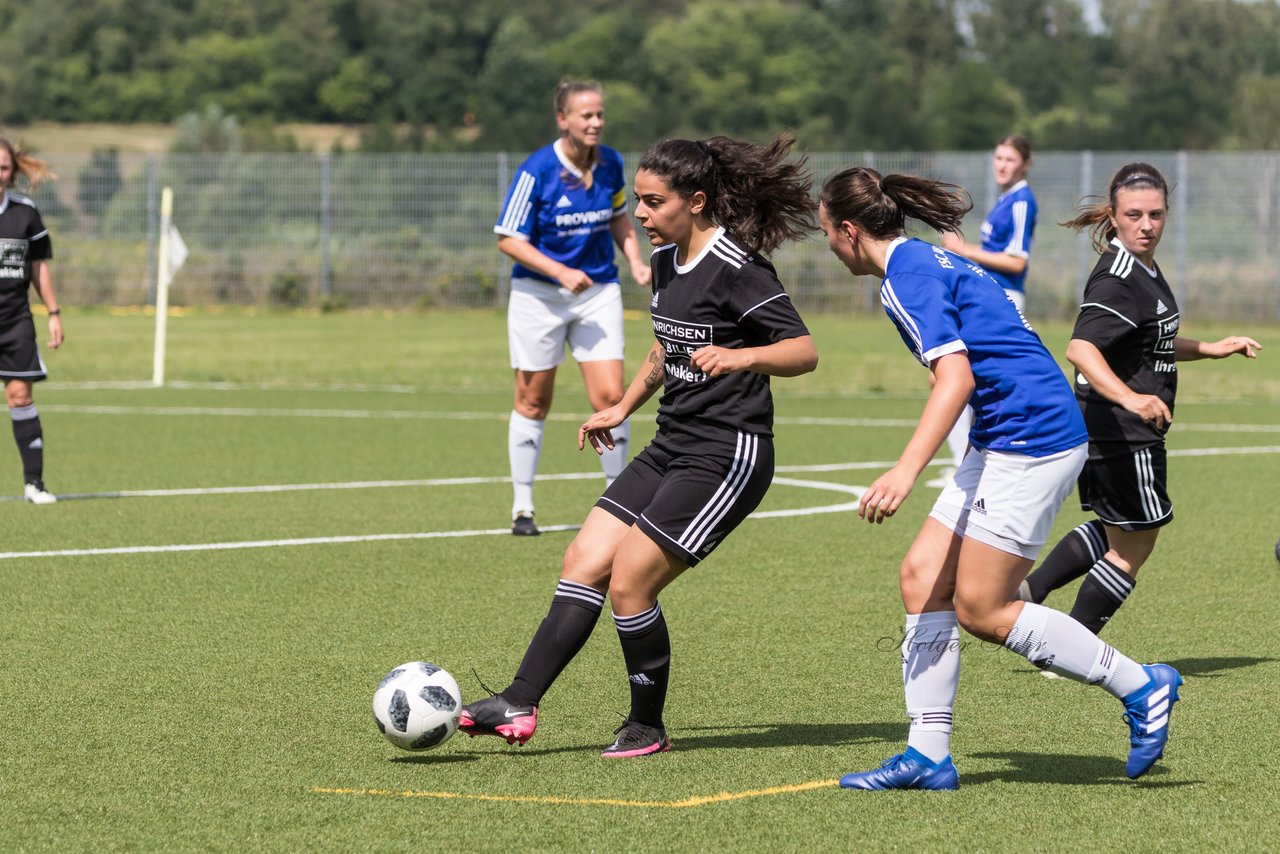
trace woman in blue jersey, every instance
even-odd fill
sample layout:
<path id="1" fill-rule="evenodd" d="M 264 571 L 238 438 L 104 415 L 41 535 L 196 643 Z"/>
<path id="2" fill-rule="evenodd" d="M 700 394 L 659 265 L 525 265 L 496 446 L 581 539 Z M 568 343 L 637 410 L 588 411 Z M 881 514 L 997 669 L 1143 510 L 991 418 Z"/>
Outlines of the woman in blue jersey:
<path id="1" fill-rule="evenodd" d="M 1076 391 L 1090 437 L 1089 458 L 1079 485 L 1082 505 L 1097 517 L 1066 535 L 1024 583 L 1020 593 L 1026 601 L 1042 602 L 1050 592 L 1085 575 L 1070 615 L 1098 634 L 1135 589 L 1137 573 L 1154 550 L 1160 529 L 1173 520 L 1173 505 L 1168 495 L 1165 435 L 1170 426 L 1176 394 L 1179 362 L 1208 358 L 1219 359 L 1237 354 L 1254 359 L 1261 345 L 1248 336 L 1231 336 L 1211 343 L 1180 335 L 1182 319 L 1178 304 L 1154 257 L 1168 217 L 1168 185 L 1159 171 L 1147 163 L 1129 163 L 1114 174 L 1105 199 L 1085 206 L 1065 225 L 1076 230 L 1090 230 L 1099 259 L 1086 284 L 1080 309 L 1066 355 L 1076 369 Z"/>
<path id="2" fill-rule="evenodd" d="M 515 379 L 514 405 L 509 424 L 508 449 L 513 487 L 512 532 L 516 535 L 535 535 L 533 488 L 547 415 L 552 403 L 556 372 L 568 345 L 582 372 L 590 405 L 598 411 L 622 399 L 624 353 L 622 303 L 613 245 L 622 249 L 636 283 L 646 287 L 650 278 L 627 209 L 622 157 L 599 142 L 604 123 L 603 93 L 596 83 L 564 82 L 555 91 L 554 107 L 561 138 L 527 157 L 511 183 L 496 226 L 499 249 L 514 261 L 508 316 L 509 348 Z M 615 448 L 601 458 L 607 481 L 611 483 L 626 464 L 627 426 L 622 425 Z"/>
<path id="3" fill-rule="evenodd" d="M 993 175 L 1000 192 L 995 205 L 982 222 L 980 245 L 966 243 L 960 233 L 944 232 L 940 239 L 944 248 L 979 264 L 998 282 L 1021 311 L 1025 311 L 1025 283 L 1038 210 L 1036 199 L 1027 182 L 1032 157 L 1030 143 L 1020 135 L 1007 135 L 995 147 L 992 163 Z"/>
<path id="4" fill-rule="evenodd" d="M 940 236 L 943 248 L 979 264 L 998 282 L 1020 311 L 1025 311 L 1025 283 L 1038 208 L 1035 197 L 1026 181 L 1031 163 L 1031 146 L 1023 136 L 1007 135 L 996 144 L 992 161 L 993 176 L 1001 192 L 995 205 L 982 223 L 980 245 L 968 244 L 959 233 L 945 232 Z M 947 440 L 954 464 L 928 486 L 943 487 L 960 464 L 968 448 L 968 433 L 973 413 L 966 408 Z"/>
<path id="5" fill-rule="evenodd" d="M 626 668 L 632 708 L 602 756 L 612 759 L 653 755 L 670 749 L 663 717 L 671 663 L 671 643 L 658 594 L 687 569 L 700 563 L 760 504 L 771 482 L 773 471 L 773 405 L 769 378 L 802 374 L 815 369 L 818 355 L 805 325 L 764 254 L 812 230 L 815 205 L 808 173 L 787 159 L 795 137 L 784 136 L 763 147 L 718 136 L 704 141 L 664 140 L 644 154 L 635 179 L 636 215 L 653 246 L 651 320 L 655 339 L 645 363 L 619 402 L 594 413 L 579 429 L 579 448 L 589 443 L 598 453 L 616 445 L 618 427 L 661 388 L 657 434 L 599 499 L 565 553 L 562 572 L 549 611 L 531 641 L 512 683 L 503 691 L 464 707 L 458 728 L 472 735 L 491 735 L 522 745 L 534 734 L 543 695 L 587 641 L 609 597 Z"/>
<path id="6" fill-rule="evenodd" d="M 968 403 L 974 410 L 970 452 L 936 502 L 900 566 L 900 584 L 906 615 L 902 648 L 904 690 L 910 725 L 906 749 L 875 770 L 844 775 L 841 786 L 858 789 L 956 789 L 959 778 L 950 754 L 952 714 L 961 663 L 958 627 L 1026 657 L 1033 664 L 1106 690 L 1123 701 L 1131 746 L 1125 772 L 1136 779 L 1161 756 L 1168 736 L 1169 713 L 1182 677 L 1169 665 L 1138 665 L 1066 615 L 1017 599 L 1017 589 L 1049 534 L 1054 518 L 1084 464 L 1088 437 L 1071 389 L 1054 360 L 997 283 L 983 268 L 933 245 L 904 236 L 905 218 L 917 219 L 940 231 L 955 231 L 971 205 L 959 187 L 906 175 L 886 175 L 856 166 L 829 177 L 821 193 L 820 220 L 831 250 L 853 274 L 882 276 L 881 301 L 907 347 L 936 380 L 918 424 L 896 466 L 873 482 L 860 499 L 859 516 L 879 524 L 896 513 Z"/>
<path id="7" fill-rule="evenodd" d="M 24 500 L 39 505 L 55 504 L 57 498 L 46 490 L 43 480 L 43 430 L 33 398 L 33 383 L 47 378 L 44 363 L 41 359 L 29 302 L 29 291 L 33 284 L 48 313 L 49 348 L 56 349 L 63 343 L 63 327 L 51 277 L 52 242 L 32 199 L 13 190 L 20 175 L 33 187 L 51 174 L 43 161 L 33 158 L 6 139 L 0 138 L 0 309 L 0 375 L 24 472 Z"/>

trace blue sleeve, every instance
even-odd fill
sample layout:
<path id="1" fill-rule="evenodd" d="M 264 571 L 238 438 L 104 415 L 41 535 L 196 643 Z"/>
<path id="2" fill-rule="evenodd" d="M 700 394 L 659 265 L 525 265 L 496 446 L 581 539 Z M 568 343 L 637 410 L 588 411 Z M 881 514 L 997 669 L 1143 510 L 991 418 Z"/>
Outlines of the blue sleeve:
<path id="1" fill-rule="evenodd" d="M 882 282 L 881 297 L 885 310 L 898 329 L 900 336 L 919 361 L 926 366 L 942 356 L 968 350 L 960 335 L 959 314 L 951 289 L 946 281 L 938 277 L 913 274 L 898 274 Z"/>
<path id="2" fill-rule="evenodd" d="M 496 234 L 531 241 L 537 221 L 536 207 L 539 200 L 539 189 L 536 174 L 530 170 L 529 161 L 526 161 L 517 173 L 509 188 L 494 230 Z"/>
<path id="3" fill-rule="evenodd" d="M 1029 258 L 1037 215 L 1037 206 L 1034 196 L 1028 193 L 1013 201 L 1010 209 L 1011 227 L 1009 239 L 1002 251 L 1007 254 L 1023 258 Z"/>

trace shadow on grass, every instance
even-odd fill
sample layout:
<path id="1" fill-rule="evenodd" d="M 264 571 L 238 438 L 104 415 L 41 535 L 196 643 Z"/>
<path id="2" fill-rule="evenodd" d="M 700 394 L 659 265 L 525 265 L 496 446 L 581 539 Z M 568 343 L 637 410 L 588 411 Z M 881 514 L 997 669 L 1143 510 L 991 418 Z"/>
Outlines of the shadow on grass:
<path id="1" fill-rule="evenodd" d="M 994 782 L 1004 782 L 1079 785 L 1134 786 L 1146 788 L 1169 788 L 1196 785 L 1201 781 L 1193 780 L 1164 780 L 1154 779 L 1168 774 L 1167 769 L 1158 766 L 1138 781 L 1129 780 L 1124 774 L 1124 758 L 1115 756 L 1096 756 L 1018 752 L 986 752 L 970 754 L 975 758 L 1000 760 L 1009 764 L 1009 768 L 966 774 L 961 767 L 961 787 Z"/>
<path id="2" fill-rule="evenodd" d="M 474 754 L 462 754 L 448 753 L 432 754 L 424 753 L 415 755 L 393 757 L 389 761 L 393 763 L 404 764 L 419 764 L 434 765 L 477 761 L 481 756 Z"/>
<path id="3" fill-rule="evenodd" d="M 904 739 L 906 728 L 902 722 L 886 723 L 827 723 L 823 724 L 789 723 L 772 724 L 678 727 L 669 730 L 674 750 L 727 749 L 737 750 L 802 746 L 833 746 L 883 742 L 897 745 Z M 609 744 L 607 734 L 593 743 L 542 749 L 514 748 L 507 752 L 513 755 L 538 756 L 568 752 L 599 751 Z M 487 742 L 498 742 L 490 737 Z"/>
<path id="4" fill-rule="evenodd" d="M 1218 678 L 1226 674 L 1219 671 L 1226 671 L 1274 662 L 1279 659 L 1264 657 L 1255 657 L 1242 656 L 1238 657 L 1194 658 L 1175 660 L 1165 662 L 1176 669 L 1185 677 L 1190 676 L 1197 677 Z"/>

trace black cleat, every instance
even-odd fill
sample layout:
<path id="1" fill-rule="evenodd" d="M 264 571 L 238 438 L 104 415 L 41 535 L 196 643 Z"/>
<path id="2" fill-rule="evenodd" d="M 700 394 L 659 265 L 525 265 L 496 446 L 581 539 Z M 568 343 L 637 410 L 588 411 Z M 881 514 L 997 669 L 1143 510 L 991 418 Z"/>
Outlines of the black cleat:
<path id="1" fill-rule="evenodd" d="M 650 726 L 627 718 L 615 731 L 618 739 L 600 754 L 605 758 L 620 758 L 645 756 L 669 750 L 671 745 L 664 728 Z"/>
<path id="2" fill-rule="evenodd" d="M 540 533 L 534 521 L 533 513 L 521 513 L 516 515 L 512 524 L 512 534 L 515 536 L 538 536 Z"/>

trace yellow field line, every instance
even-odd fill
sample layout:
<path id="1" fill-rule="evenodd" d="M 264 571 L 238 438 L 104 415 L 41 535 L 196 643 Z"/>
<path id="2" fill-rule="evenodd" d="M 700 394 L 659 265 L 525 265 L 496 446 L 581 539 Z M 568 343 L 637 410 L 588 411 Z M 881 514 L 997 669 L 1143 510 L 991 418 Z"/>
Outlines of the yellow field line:
<path id="1" fill-rule="evenodd" d="M 315 794 L 324 794 L 469 800 L 510 803 L 526 803 L 556 805 L 609 806 L 683 809 L 756 797 L 772 796 L 805 791 L 834 786 L 839 781 L 831 779 L 738 792 L 724 792 L 712 795 L 692 797 L 677 801 L 647 801 L 605 798 L 575 798 L 552 796 L 516 796 L 427 791 L 355 788 L 313 787 L 310 791 Z"/>

